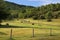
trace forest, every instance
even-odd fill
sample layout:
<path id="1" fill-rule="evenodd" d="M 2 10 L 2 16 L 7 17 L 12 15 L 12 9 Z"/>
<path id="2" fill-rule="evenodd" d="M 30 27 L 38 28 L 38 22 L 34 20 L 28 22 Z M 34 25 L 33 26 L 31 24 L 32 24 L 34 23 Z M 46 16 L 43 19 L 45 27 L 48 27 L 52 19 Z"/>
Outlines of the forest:
<path id="1" fill-rule="evenodd" d="M 29 18 L 36 19 L 34 20 L 41 19 L 59 19 L 60 17 L 60 3 L 52 4 L 52 3 L 47 5 L 43 5 L 39 7 L 28 6 L 26 5 L 21 5 L 14 3 L 6 1 L 0 0 L 0 19 L 6 19 L 10 20 L 15 18 L 18 19 L 25 18 L 23 19 Z"/>

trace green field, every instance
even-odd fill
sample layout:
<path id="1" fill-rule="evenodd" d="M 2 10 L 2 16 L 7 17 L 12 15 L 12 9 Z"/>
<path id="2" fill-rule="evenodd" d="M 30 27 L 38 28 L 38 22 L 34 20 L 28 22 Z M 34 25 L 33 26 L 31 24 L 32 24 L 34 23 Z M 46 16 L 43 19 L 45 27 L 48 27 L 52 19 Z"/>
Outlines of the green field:
<path id="1" fill-rule="evenodd" d="M 12 36 L 13 40 L 59 40 L 60 38 L 60 19 L 52 19 L 55 21 L 50 22 L 45 21 L 47 20 L 34 20 L 28 19 L 29 21 L 31 22 L 25 22 L 21 23 L 21 20 L 17 20 L 9 21 L 2 22 L 2 25 L 6 25 L 6 23 L 10 23 L 8 24 L 14 26 L 20 26 L 18 27 L 22 26 L 25 28 L 12 28 L 13 30 Z M 0 40 L 9 40 L 10 38 L 10 32 L 11 28 L 0 28 Z M 50 28 L 52 28 L 52 36 L 50 36 Z M 34 28 L 34 37 L 32 37 L 33 33 L 33 26 Z M 34 25 L 31 24 L 34 23 Z M 27 20 L 27 19 L 26 19 L 26 20 Z"/>
<path id="2" fill-rule="evenodd" d="M 23 20 L 23 19 L 19 19 L 19 20 L 7 21 L 2 22 L 2 25 L 6 25 L 6 23 L 7 23 L 12 26 L 17 26 L 22 27 L 26 28 L 25 27 L 29 28 L 30 27 L 39 28 L 59 28 L 60 24 L 60 19 L 53 19 L 52 22 L 48 22 L 45 20 L 38 20 L 26 19 Z M 26 21 L 27 20 L 31 22 L 25 22 L 21 23 L 22 20 L 24 21 L 25 20 Z M 34 23 L 34 25 L 31 24 Z M 52 26 L 53 26 L 54 27 L 52 27 Z"/>

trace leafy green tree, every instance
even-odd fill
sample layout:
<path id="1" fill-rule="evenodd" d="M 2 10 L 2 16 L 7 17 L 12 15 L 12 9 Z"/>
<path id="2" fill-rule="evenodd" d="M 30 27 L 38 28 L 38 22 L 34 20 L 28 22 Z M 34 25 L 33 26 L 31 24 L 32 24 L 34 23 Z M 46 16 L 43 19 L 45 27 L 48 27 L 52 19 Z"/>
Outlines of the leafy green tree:
<path id="1" fill-rule="evenodd" d="M 52 12 L 50 10 L 46 15 L 47 20 L 48 22 L 52 21 Z"/>
<path id="2" fill-rule="evenodd" d="M 3 0 L 0 0 L 0 22 L 1 24 L 2 20 L 8 19 L 7 18 L 9 15 L 5 9 L 5 4 Z"/>

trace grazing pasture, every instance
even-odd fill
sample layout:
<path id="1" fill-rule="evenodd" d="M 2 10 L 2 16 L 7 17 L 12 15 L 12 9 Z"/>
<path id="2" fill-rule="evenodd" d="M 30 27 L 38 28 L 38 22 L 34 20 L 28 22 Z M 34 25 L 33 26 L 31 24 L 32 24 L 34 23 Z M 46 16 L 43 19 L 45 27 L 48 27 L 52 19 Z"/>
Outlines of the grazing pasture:
<path id="1" fill-rule="evenodd" d="M 47 22 L 46 20 L 31 20 L 31 19 L 26 19 L 24 20 L 25 22 L 22 21 L 22 19 L 21 20 L 4 21 L 4 22 L 2 22 L 2 25 L 6 25 L 8 23 L 9 24 L 8 27 L 11 26 L 13 27 L 13 26 L 16 26 L 17 27 L 18 26 L 19 28 L 12 28 L 12 40 L 59 40 L 60 39 L 60 19 L 53 19 L 53 21 L 52 22 Z M 10 32 L 11 32 L 11 28 L 0 28 L 0 40 L 10 40 Z M 34 29 L 34 37 L 33 37 L 33 29 Z M 28 20 L 28 22 L 26 22 L 25 20 Z M 31 24 L 34 23 L 34 25 Z M 21 28 L 23 26 L 23 28 Z M 21 21 L 22 21 L 22 22 Z M 5 27 L 6 27 L 6 26 Z"/>
<path id="2" fill-rule="evenodd" d="M 52 30 L 52 36 L 50 36 L 50 30 L 48 29 L 39 29 L 35 28 L 34 31 L 34 36 L 33 38 L 33 33 L 32 28 L 12 28 L 12 36 L 13 40 L 59 40 L 60 38 L 60 30 Z M 10 34 L 11 28 L 0 28 L 0 40 L 9 40 L 10 38 Z"/>
<path id="3" fill-rule="evenodd" d="M 11 20 L 11 21 L 4 21 L 2 22 L 2 25 L 6 25 L 8 23 L 10 26 L 19 26 L 19 27 L 24 27 L 24 28 L 27 27 L 27 28 L 34 27 L 34 28 L 53 28 L 54 27 L 54 28 L 59 28 L 60 27 L 60 19 L 52 19 L 52 22 L 47 22 L 46 20 L 19 19 L 19 20 L 16 20 L 16 19 L 15 20 Z M 34 25 L 31 24 L 34 23 Z M 52 27 L 52 26 L 54 26 Z"/>

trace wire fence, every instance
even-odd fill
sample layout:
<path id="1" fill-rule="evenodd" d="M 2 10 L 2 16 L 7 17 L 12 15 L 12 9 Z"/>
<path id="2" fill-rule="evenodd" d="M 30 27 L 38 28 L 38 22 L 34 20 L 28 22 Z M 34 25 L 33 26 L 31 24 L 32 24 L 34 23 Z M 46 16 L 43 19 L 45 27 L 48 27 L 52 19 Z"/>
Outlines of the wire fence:
<path id="1" fill-rule="evenodd" d="M 51 37 L 56 37 L 57 38 L 60 37 L 60 29 L 55 29 L 49 28 L 51 29 L 41 28 L 0 28 L 0 40 L 34 40 L 32 39 L 37 40 L 39 40 L 41 38 L 46 38 L 47 36 L 47 38 L 51 36 Z M 54 39 L 55 39 L 55 38 L 54 38 Z"/>

